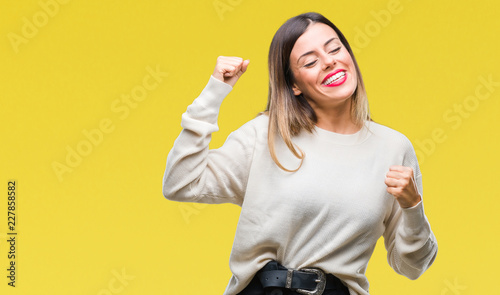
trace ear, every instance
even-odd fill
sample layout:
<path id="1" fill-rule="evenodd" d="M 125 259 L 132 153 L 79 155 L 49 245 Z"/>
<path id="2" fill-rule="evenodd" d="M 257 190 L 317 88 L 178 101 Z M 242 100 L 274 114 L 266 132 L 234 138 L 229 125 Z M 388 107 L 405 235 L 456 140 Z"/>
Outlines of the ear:
<path id="1" fill-rule="evenodd" d="M 292 87 L 292 89 L 294 93 L 295 96 L 298 96 L 303 93 L 301 91 L 298 87 L 295 83 L 294 83 Z"/>

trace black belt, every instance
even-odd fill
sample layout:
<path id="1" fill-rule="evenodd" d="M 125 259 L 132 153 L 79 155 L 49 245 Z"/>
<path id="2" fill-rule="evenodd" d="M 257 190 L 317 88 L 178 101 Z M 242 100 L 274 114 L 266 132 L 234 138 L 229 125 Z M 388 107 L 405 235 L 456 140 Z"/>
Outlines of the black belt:
<path id="1" fill-rule="evenodd" d="M 315 268 L 306 268 L 298 270 L 287 269 L 274 260 L 265 265 L 262 269 L 258 271 L 254 279 L 246 289 L 239 294 L 243 295 L 248 294 L 256 294 L 257 289 L 264 290 L 270 290 L 280 288 L 291 290 L 299 294 L 312 295 L 319 295 L 323 294 L 324 290 L 338 290 L 338 294 L 349 294 L 347 287 L 336 277 L 330 274 L 325 274 L 321 269 Z M 254 280 L 257 278 L 260 284 Z"/>

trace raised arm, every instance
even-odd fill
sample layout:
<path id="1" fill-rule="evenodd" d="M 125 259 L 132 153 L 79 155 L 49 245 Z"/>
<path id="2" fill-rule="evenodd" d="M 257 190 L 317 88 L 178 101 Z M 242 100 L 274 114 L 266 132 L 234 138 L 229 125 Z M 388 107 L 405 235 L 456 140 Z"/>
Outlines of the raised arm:
<path id="1" fill-rule="evenodd" d="M 387 174 L 386 181 L 387 189 L 394 197 L 391 213 L 385 221 L 386 229 L 384 233 L 384 240 L 387 251 L 387 258 L 390 265 L 396 272 L 411 279 L 417 279 L 428 269 L 435 259 L 437 252 L 437 242 L 424 211 L 422 196 L 422 178 L 415 153 L 411 144 L 408 139 L 404 158 L 402 165 L 398 165 L 392 166 Z"/>
<path id="2" fill-rule="evenodd" d="M 253 137 L 250 128 L 241 128 L 231 134 L 221 148 L 209 151 L 209 144 L 212 133 L 218 130 L 217 121 L 220 105 L 237 81 L 246 70 L 249 61 L 234 57 L 219 57 L 214 71 L 208 83 L 201 93 L 182 116 L 181 124 L 183 128 L 167 158 L 166 167 L 163 179 L 163 193 L 166 198 L 171 200 L 187 202 L 220 203 L 229 203 L 241 204 L 245 189 L 253 146 Z"/>

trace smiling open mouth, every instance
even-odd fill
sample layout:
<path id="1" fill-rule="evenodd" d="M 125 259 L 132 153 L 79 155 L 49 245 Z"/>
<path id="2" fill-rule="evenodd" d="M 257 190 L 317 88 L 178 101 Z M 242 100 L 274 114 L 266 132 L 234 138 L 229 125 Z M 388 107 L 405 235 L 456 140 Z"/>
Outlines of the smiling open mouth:
<path id="1" fill-rule="evenodd" d="M 327 79 L 327 80 L 322 83 L 322 85 L 328 86 L 333 85 L 331 86 L 339 84 L 338 82 L 342 82 L 343 78 L 345 78 L 346 74 L 346 72 L 344 71 L 340 71 Z"/>

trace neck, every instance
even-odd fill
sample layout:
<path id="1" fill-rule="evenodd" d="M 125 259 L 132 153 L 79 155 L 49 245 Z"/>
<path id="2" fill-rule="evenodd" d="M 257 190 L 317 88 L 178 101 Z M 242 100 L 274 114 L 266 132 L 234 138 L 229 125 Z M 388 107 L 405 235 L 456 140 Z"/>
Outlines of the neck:
<path id="1" fill-rule="evenodd" d="M 352 117 L 350 109 L 351 107 L 351 99 L 347 99 L 347 100 L 340 104 L 334 107 L 326 108 L 314 108 L 318 120 L 316 126 L 322 129 L 337 133 L 344 134 L 351 134 L 355 133 L 360 130 L 361 126 L 355 123 Z"/>

